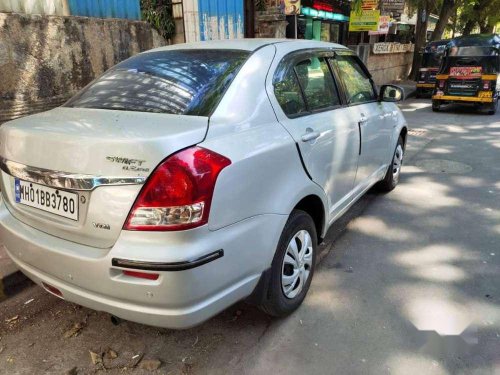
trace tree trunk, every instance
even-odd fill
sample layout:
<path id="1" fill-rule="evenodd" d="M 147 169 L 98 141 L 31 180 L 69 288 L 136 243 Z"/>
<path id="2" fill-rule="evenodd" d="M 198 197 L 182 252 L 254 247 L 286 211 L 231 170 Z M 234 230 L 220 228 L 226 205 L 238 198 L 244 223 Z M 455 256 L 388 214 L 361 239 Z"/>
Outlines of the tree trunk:
<path id="1" fill-rule="evenodd" d="M 421 49 L 425 46 L 426 40 L 427 29 L 430 7 L 430 0 L 425 0 L 427 1 L 422 2 L 418 9 L 417 14 L 417 19 L 415 40 L 415 44 L 413 60 L 411 71 L 409 75 L 409 79 L 413 80 L 417 80 L 418 71 L 421 64 Z"/>
<path id="2" fill-rule="evenodd" d="M 463 30 L 462 35 L 466 36 L 471 34 L 472 31 L 475 26 L 475 21 L 473 20 L 468 20 L 465 25 Z"/>
<path id="3" fill-rule="evenodd" d="M 440 12 L 438 21 L 436 27 L 431 36 L 431 41 L 434 41 L 442 39 L 442 36 L 450 18 L 454 12 L 456 4 L 455 5 L 455 0 L 443 0 L 443 3 Z"/>
<path id="4" fill-rule="evenodd" d="M 455 7 L 454 12 L 453 22 L 452 31 L 452 38 L 455 38 L 456 31 L 458 18 L 458 9 L 459 8 Z"/>
<path id="5" fill-rule="evenodd" d="M 486 20 L 485 22 L 480 24 L 480 33 L 483 34 L 489 34 L 493 33 L 494 26 L 489 24 Z"/>

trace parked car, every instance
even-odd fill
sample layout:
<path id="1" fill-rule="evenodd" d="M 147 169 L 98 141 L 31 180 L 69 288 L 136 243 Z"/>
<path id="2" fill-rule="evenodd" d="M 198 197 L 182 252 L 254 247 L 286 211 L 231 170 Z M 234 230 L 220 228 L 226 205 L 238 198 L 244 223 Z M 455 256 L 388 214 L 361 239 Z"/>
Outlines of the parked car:
<path id="1" fill-rule="evenodd" d="M 404 97 L 400 87 L 382 86 L 378 95 L 368 70 L 354 53 L 340 45 L 309 41 L 255 39 L 176 45 L 140 53 L 109 70 L 61 107 L 4 124 L 0 130 L 1 184 L 0 235 L 9 255 L 25 274 L 55 296 L 128 320 L 156 326 L 186 328 L 200 323 L 245 297 L 273 316 L 286 316 L 301 304 L 313 278 L 318 243 L 341 215 L 376 183 L 381 190 L 390 191 L 398 184 L 407 134 L 405 119 L 394 102 Z"/>

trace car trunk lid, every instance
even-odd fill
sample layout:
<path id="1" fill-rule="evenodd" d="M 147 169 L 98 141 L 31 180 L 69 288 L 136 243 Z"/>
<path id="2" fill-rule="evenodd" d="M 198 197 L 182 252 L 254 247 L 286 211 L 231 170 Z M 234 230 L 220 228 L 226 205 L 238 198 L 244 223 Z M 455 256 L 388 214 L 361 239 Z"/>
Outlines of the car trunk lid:
<path id="1" fill-rule="evenodd" d="M 144 182 L 158 164 L 169 155 L 177 151 L 201 142 L 205 136 L 208 124 L 208 117 L 95 109 L 58 108 L 53 110 L 7 123 L 0 128 L 0 156 L 2 161 L 1 186 L 3 195 L 12 214 L 21 221 L 46 233 L 85 245 L 103 248 L 111 247 L 117 239 L 128 214 Z M 55 187 L 58 191 L 76 194 L 78 214 L 70 218 L 21 203 L 16 201 L 16 184 L 28 189 L 31 184 L 35 189 L 38 185 Z"/>

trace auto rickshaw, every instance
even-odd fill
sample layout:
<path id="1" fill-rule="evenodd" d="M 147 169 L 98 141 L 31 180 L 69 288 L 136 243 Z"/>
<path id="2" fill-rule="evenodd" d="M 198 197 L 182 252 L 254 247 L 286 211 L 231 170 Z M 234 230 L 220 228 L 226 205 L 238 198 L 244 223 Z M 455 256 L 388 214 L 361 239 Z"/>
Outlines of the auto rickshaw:
<path id="1" fill-rule="evenodd" d="M 432 98 L 432 111 L 439 111 L 441 105 L 450 103 L 473 104 L 479 109 L 485 110 L 490 114 L 495 114 L 498 106 L 499 85 L 500 59 L 499 55 L 500 47 L 500 36 L 496 33 L 486 35 L 473 35 L 454 38 L 447 45 L 439 72 L 436 77 L 435 89 Z"/>
<path id="2" fill-rule="evenodd" d="M 444 40 L 434 41 L 427 44 L 423 51 L 421 67 L 419 70 L 416 87 L 416 97 L 419 98 L 424 96 L 431 97 L 435 86 L 436 78 L 446 46 L 450 40 Z"/>

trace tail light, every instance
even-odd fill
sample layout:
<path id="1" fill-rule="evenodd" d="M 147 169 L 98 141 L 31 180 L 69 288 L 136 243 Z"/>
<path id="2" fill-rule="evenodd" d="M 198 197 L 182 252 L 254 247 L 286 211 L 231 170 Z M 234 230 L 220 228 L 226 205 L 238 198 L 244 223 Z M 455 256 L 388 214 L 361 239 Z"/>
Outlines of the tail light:
<path id="1" fill-rule="evenodd" d="M 136 278 L 140 278 L 148 280 L 154 280 L 152 281 L 158 280 L 159 276 L 159 274 L 155 273 L 149 273 L 126 270 L 123 270 L 122 273 L 127 276 Z"/>
<path id="2" fill-rule="evenodd" d="M 445 80 L 439 80 L 438 84 L 440 89 L 444 89 L 445 84 Z"/>
<path id="3" fill-rule="evenodd" d="M 483 81 L 482 87 L 483 91 L 490 91 L 491 89 L 491 81 Z"/>
<path id="4" fill-rule="evenodd" d="M 124 226 L 124 230 L 153 231 L 169 231 L 189 229 L 203 225 L 207 223 L 216 180 L 221 170 L 232 163 L 229 159 L 212 151 L 199 147 L 192 147 L 181 151 L 169 157 L 156 168 L 146 182 L 134 204 Z"/>

